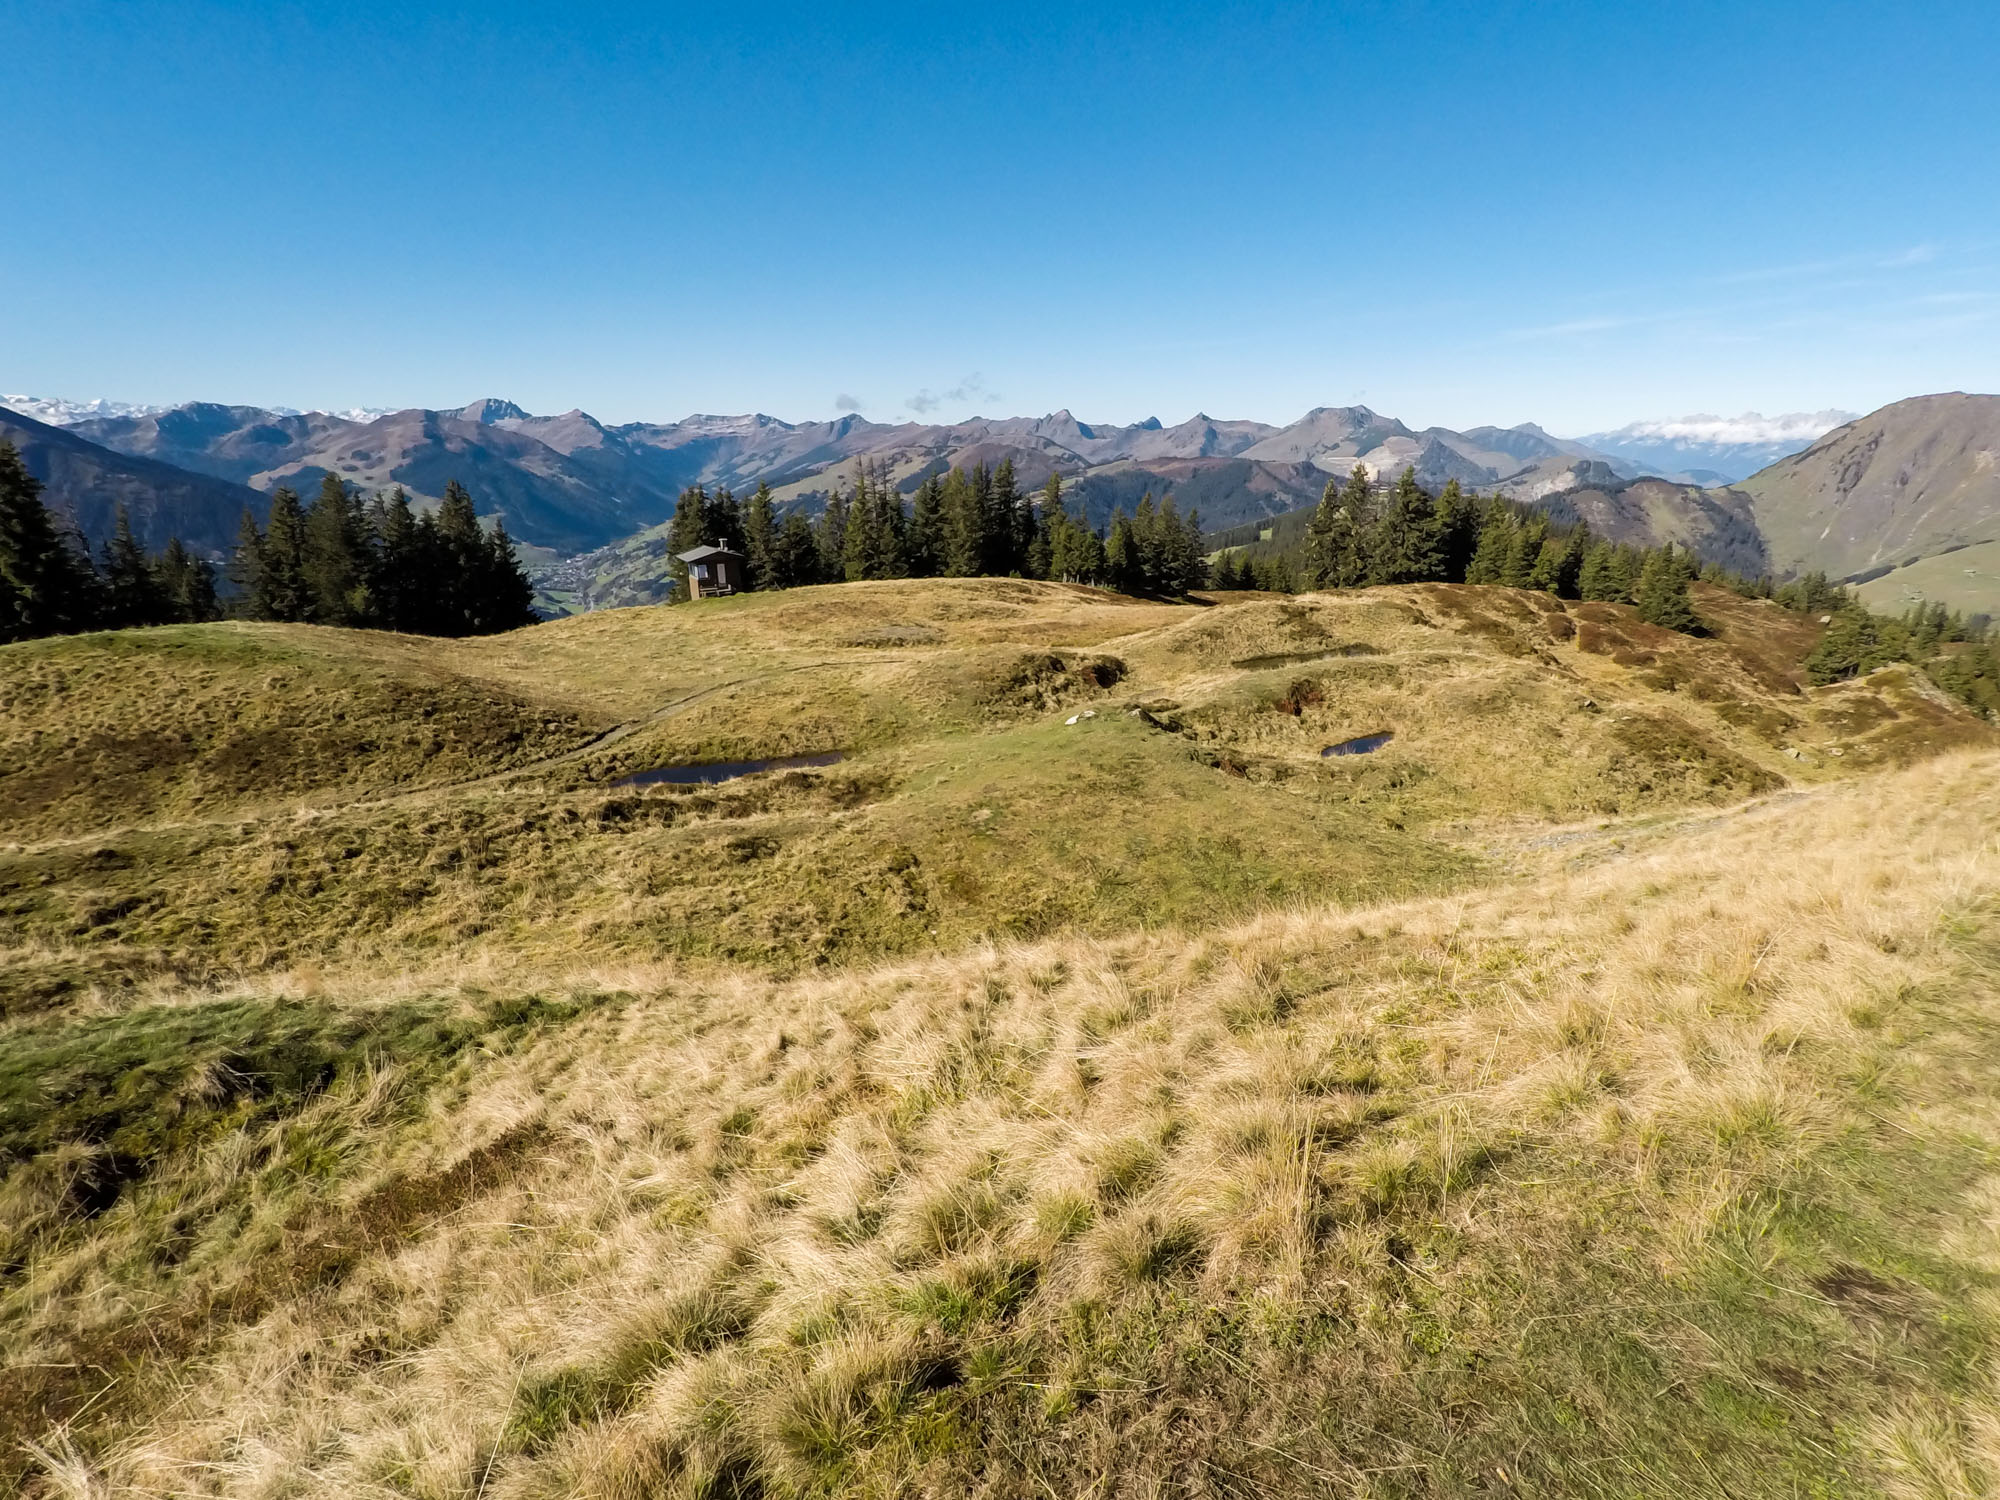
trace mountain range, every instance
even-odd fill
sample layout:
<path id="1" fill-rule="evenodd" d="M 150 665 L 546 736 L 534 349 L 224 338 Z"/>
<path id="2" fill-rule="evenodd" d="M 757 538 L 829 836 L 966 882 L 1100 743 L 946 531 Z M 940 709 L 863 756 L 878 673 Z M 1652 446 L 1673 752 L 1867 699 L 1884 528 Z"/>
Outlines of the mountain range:
<path id="1" fill-rule="evenodd" d="M 1417 430 L 1361 406 L 1316 409 L 1288 426 L 1197 415 L 1180 424 L 1093 425 L 1063 410 L 1038 418 L 974 419 L 956 424 L 874 423 L 858 416 L 795 424 L 760 414 L 607 426 L 581 410 L 541 417 L 495 397 L 455 409 L 343 415 L 196 402 L 166 409 L 8 397 L 11 410 L 122 455 L 157 462 L 266 493 L 282 484 L 307 493 L 329 472 L 369 490 L 400 483 L 420 500 L 437 498 L 452 477 L 469 487 L 482 513 L 499 514 L 522 542 L 559 556 L 601 547 L 668 518 L 681 488 L 694 482 L 743 490 L 768 482 L 782 505 L 816 506 L 858 459 L 879 465 L 906 491 L 948 466 L 1011 461 L 1022 484 L 1035 487 L 1057 472 L 1070 482 L 1072 500 L 1097 524 L 1146 493 L 1169 494 L 1216 527 L 1274 515 L 1314 501 L 1329 476 L 1343 477 L 1359 462 L 1380 473 L 1414 467 L 1425 484 L 1460 483 L 1530 501 L 1586 483 L 1614 483 L 1639 477 L 1644 468 L 1534 427 Z"/>
<path id="2" fill-rule="evenodd" d="M 1343 478 L 1359 463 L 1384 476 L 1410 468 L 1432 489 L 1451 480 L 1580 519 L 1617 540 L 1683 542 L 1708 559 L 1745 573 L 1823 570 L 1836 578 L 1891 580 L 1871 598 L 1917 587 L 1936 597 L 1941 554 L 2000 543 L 2000 397 L 1956 393 L 1913 398 L 1815 435 L 1838 412 L 1638 424 L 1583 440 L 1560 439 L 1535 426 L 1417 429 L 1363 406 L 1319 407 L 1287 426 L 1198 414 L 1181 423 L 1089 424 L 1069 413 L 936 424 L 871 422 L 857 415 L 797 424 L 760 414 L 607 425 L 581 410 L 538 416 L 497 397 L 453 409 L 340 414 L 194 402 L 163 410 L 6 397 L 0 424 L 87 536 L 101 540 L 120 501 L 149 546 L 173 534 L 213 554 L 229 547 L 244 507 L 259 511 L 280 484 L 307 494 L 330 472 L 368 491 L 399 483 L 424 504 L 454 478 L 468 486 L 482 514 L 498 515 L 576 606 L 645 600 L 661 587 L 660 537 L 682 487 L 697 483 L 743 491 L 769 483 L 780 506 L 813 510 L 865 460 L 908 493 L 927 475 L 958 465 L 1011 463 L 1024 487 L 1061 473 L 1069 499 L 1096 525 L 1146 494 L 1169 495 L 1215 530 L 1273 518 L 1315 503 L 1329 478 Z M 1953 604 L 2000 612 L 2000 580 L 1971 568 L 1946 568 Z M 1742 478 L 1716 478 L 1774 454 Z M 1924 562 L 1906 589 L 1895 573 Z"/>

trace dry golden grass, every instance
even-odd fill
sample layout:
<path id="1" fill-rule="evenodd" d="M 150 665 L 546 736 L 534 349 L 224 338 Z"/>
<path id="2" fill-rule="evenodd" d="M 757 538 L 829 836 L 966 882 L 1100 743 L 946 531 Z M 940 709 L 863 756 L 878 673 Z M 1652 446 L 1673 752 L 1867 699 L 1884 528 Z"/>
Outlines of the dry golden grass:
<path id="1" fill-rule="evenodd" d="M 1627 610 L 1510 591 L 1439 586 L 1176 607 L 1018 579 L 856 585 L 576 618 L 484 641 L 424 641 L 296 627 L 184 627 L 4 648 L 8 698 L 0 768 L 12 845 L 0 845 L 0 918 L 13 959 L 0 974 L 0 1014 L 31 1011 L 106 987 L 136 991 L 311 964 L 374 971 L 454 961 L 568 963 L 685 956 L 795 967 L 1063 931 L 1222 923 L 1273 903 L 1384 899 L 1471 878 L 1493 853 L 1581 819 L 1663 813 L 1821 781 L 1996 735 L 1905 671 L 1807 693 L 1796 672 L 1817 628 L 1772 606 L 1704 592 L 1717 637 L 1698 641 L 1639 626 Z M 658 764 L 833 750 L 854 752 L 843 767 L 692 794 L 608 788 L 618 777 Z M 1383 728 L 1396 738 L 1368 758 L 1322 760 L 1327 744 Z"/>
<path id="2" fill-rule="evenodd" d="M 577 1009 L 462 1059 L 412 1099 L 392 1070 L 355 1075 L 287 1118 L 212 1138 L 96 1218 L 41 1242 L 0 1307 L 15 1368 L 121 1355 L 118 1384 L 68 1426 L 32 1434 L 48 1493 L 484 1496 L 694 1494 L 1985 1494 L 1992 1481 L 2000 1044 L 1991 1027 L 2000 854 L 2000 756 L 1962 755 L 1662 829 L 1636 854 L 1610 828 L 1489 887 L 1374 908 L 1281 910 L 1217 932 L 1003 945 L 795 982 L 644 967 L 571 975 Z M 398 996 L 394 982 L 318 982 L 326 1003 L 367 1008 Z"/>

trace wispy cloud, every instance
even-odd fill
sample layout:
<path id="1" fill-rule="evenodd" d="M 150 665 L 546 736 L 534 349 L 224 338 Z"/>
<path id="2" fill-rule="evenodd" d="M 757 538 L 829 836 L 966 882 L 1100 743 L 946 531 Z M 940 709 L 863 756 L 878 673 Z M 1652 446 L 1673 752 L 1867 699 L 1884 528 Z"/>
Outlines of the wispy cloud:
<path id="1" fill-rule="evenodd" d="M 952 387 L 941 392 L 935 392 L 928 388 L 922 389 L 905 401 L 905 406 L 919 415 L 927 415 L 941 406 L 986 402 L 996 403 L 1002 399 L 1000 394 L 986 385 L 981 374 L 976 372 L 965 377 Z"/>
<path id="2" fill-rule="evenodd" d="M 846 413 L 859 413 L 863 408 L 863 404 L 859 398 L 849 394 L 841 393 L 834 398 L 835 410 Z"/>

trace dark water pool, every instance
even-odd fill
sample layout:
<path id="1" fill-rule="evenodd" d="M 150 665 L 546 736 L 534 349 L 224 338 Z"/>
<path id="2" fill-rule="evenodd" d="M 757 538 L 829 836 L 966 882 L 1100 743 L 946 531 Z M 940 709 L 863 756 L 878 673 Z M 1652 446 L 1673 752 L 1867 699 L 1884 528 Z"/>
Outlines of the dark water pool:
<path id="1" fill-rule="evenodd" d="M 1386 731 L 1354 738 L 1325 748 L 1322 752 L 1323 758 L 1329 757 L 1368 754 L 1380 749 L 1394 737 L 1394 731 Z"/>
<path id="2" fill-rule="evenodd" d="M 661 784 L 689 785 L 717 783 L 764 771 L 831 765 L 844 759 L 844 752 L 833 751 L 807 755 L 732 762 L 718 762 L 659 767 L 620 779 L 613 785 L 626 786 Z"/>

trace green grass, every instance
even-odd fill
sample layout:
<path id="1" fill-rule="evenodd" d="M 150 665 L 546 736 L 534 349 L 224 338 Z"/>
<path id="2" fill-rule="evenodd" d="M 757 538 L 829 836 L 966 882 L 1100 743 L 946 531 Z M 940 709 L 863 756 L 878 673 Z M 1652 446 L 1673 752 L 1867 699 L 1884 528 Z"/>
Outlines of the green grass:
<path id="1" fill-rule="evenodd" d="M 2000 541 L 1988 541 L 1927 557 L 1905 565 L 1857 587 L 1855 591 L 1870 609 L 1887 614 L 1901 614 L 1917 601 L 1940 603 L 1967 614 L 2000 615 Z"/>

